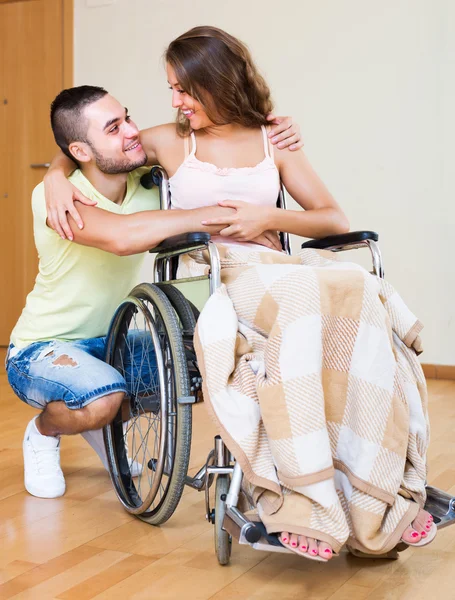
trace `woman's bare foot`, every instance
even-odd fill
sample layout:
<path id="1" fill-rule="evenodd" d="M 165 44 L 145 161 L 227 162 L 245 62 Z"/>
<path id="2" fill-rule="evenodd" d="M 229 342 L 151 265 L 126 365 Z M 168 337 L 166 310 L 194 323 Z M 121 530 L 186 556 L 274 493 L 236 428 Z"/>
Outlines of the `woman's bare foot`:
<path id="1" fill-rule="evenodd" d="M 330 560 L 333 556 L 333 551 L 330 545 L 326 543 L 313 538 L 295 534 L 290 534 L 287 532 L 281 532 L 280 541 L 285 545 L 289 545 L 292 549 L 304 554 L 309 554 L 309 558 L 319 557 L 325 560 Z M 415 545 L 428 536 L 433 526 L 433 517 L 421 508 L 416 518 L 410 526 L 405 531 L 402 536 L 402 540 L 409 545 Z"/>
<path id="2" fill-rule="evenodd" d="M 410 526 L 405 531 L 402 536 L 402 540 L 406 542 L 409 545 L 415 545 L 426 538 L 432 528 L 433 522 L 433 517 L 427 512 L 422 509 L 420 509 L 416 518 Z"/>
<path id="3" fill-rule="evenodd" d="M 290 545 L 292 549 L 297 550 L 301 553 L 309 555 L 309 558 L 319 557 L 325 560 L 330 560 L 333 556 L 333 551 L 330 545 L 321 541 L 301 535 L 294 534 L 290 534 L 287 532 L 281 532 L 280 541 L 285 545 Z"/>

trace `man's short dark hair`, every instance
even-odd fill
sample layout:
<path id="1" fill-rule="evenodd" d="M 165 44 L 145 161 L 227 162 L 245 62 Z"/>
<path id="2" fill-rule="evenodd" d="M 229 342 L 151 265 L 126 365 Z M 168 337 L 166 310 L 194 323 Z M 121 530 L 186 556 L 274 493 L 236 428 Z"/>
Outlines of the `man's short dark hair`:
<path id="1" fill-rule="evenodd" d="M 73 160 L 75 160 L 69 150 L 69 145 L 75 141 L 89 143 L 87 136 L 88 123 L 83 114 L 83 110 L 89 105 L 104 97 L 108 93 L 103 87 L 84 85 L 67 89 L 59 93 L 52 103 L 50 112 L 51 124 L 55 140 L 57 144 L 66 155 Z"/>

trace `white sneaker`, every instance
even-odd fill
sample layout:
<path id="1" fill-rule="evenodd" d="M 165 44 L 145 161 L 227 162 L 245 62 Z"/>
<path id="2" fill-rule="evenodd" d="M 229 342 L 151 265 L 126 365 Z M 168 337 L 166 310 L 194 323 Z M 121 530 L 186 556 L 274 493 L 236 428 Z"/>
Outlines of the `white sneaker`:
<path id="1" fill-rule="evenodd" d="M 32 495 L 43 498 L 56 498 L 62 496 L 65 492 L 66 486 L 64 477 L 60 465 L 60 438 L 42 435 L 38 430 L 35 423 L 36 416 L 29 423 L 26 429 L 23 442 L 24 470 L 24 481 L 26 490 Z"/>

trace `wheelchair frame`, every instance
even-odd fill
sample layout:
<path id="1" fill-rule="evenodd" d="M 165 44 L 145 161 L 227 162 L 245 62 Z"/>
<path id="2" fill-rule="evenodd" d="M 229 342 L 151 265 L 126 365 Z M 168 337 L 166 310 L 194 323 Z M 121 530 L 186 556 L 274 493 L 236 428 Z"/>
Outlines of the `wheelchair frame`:
<path id="1" fill-rule="evenodd" d="M 235 538 L 242 544 L 247 544 L 256 549 L 290 553 L 291 551 L 282 546 L 275 535 L 267 535 L 263 526 L 248 518 L 238 507 L 243 475 L 240 467 L 219 436 L 215 436 L 213 449 L 209 453 L 206 463 L 193 477 L 186 475 L 185 484 L 199 491 L 205 491 L 206 519 L 215 525 L 215 547 L 220 564 L 228 564 L 231 550 L 231 538 Z M 149 252 L 156 253 L 154 272 L 154 283 L 161 286 L 190 281 L 209 280 L 210 295 L 221 285 L 220 260 L 216 244 L 211 241 L 208 234 L 200 233 L 175 236 L 166 240 Z M 313 248 L 329 250 L 335 252 L 363 248 L 369 248 L 373 265 L 373 273 L 380 277 L 384 277 L 383 263 L 378 244 L 378 235 L 371 231 L 360 231 L 341 235 L 331 236 L 318 240 L 311 240 L 302 244 L 300 248 Z M 439 529 L 455 522 L 455 498 L 439 489 L 427 485 L 427 502 L 425 507 L 433 516 Z M 195 250 L 204 248 L 208 250 L 210 262 L 210 273 L 206 276 L 176 279 L 176 264 L 179 256 Z M 146 189 L 155 185 L 159 187 L 161 206 L 164 211 L 170 208 L 170 194 L 167 173 L 160 167 L 155 167 L 140 180 Z M 191 391 L 195 397 L 178 398 L 179 402 L 190 403 L 197 402 L 197 394 L 201 384 L 200 375 L 191 379 Z M 209 491 L 215 476 L 222 485 L 216 485 L 215 509 L 211 508 Z M 288 233 L 280 234 L 283 249 L 290 255 L 290 242 Z M 277 204 L 279 208 L 286 208 L 285 190 L 281 188 Z M 408 547 L 403 544 L 382 557 L 389 558 L 398 558 L 398 551 Z"/>

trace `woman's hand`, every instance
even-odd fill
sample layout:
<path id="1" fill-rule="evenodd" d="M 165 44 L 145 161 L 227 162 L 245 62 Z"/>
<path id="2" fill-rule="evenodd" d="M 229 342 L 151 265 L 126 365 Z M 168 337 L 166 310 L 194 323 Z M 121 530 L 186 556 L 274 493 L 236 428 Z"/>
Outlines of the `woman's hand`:
<path id="1" fill-rule="evenodd" d="M 222 207 L 234 208 L 235 212 L 225 216 L 203 221 L 202 225 L 209 225 L 226 226 L 220 231 L 220 235 L 224 237 L 229 237 L 237 241 L 247 242 L 252 241 L 269 229 L 268 223 L 269 219 L 269 208 L 267 207 L 254 205 L 243 201 L 226 200 L 218 203 Z"/>
<path id="2" fill-rule="evenodd" d="M 281 149 L 287 148 L 291 151 L 299 150 L 304 145 L 301 139 L 300 127 L 297 123 L 293 123 L 292 117 L 279 117 L 272 114 L 268 114 L 267 119 L 273 126 L 269 132 L 267 137 L 271 138 L 271 143 Z"/>
<path id="3" fill-rule="evenodd" d="M 280 252 L 283 250 L 280 239 L 277 232 L 272 230 L 268 230 L 256 238 L 248 241 L 252 243 L 258 244 Z"/>
<path id="4" fill-rule="evenodd" d="M 73 234 L 67 218 L 67 212 L 71 215 L 79 228 L 83 229 L 83 223 L 78 211 L 73 204 L 77 200 L 86 205 L 93 206 L 97 204 L 97 202 L 88 198 L 73 185 L 65 176 L 60 173 L 55 172 L 44 177 L 45 197 L 46 202 L 47 220 L 48 225 L 53 229 L 64 239 L 73 240 Z"/>

